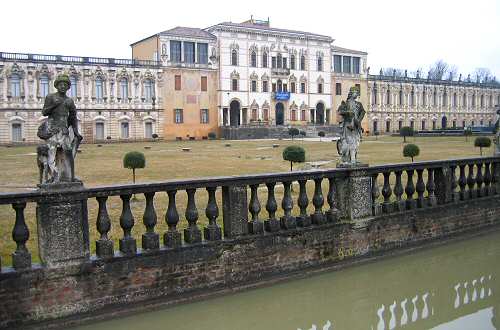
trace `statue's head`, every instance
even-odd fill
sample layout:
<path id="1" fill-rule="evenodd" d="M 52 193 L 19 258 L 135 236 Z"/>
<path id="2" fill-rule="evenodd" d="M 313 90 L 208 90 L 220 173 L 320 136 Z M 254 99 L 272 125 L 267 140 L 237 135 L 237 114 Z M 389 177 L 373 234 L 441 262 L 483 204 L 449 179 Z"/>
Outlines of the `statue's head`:
<path id="1" fill-rule="evenodd" d="M 65 93 L 66 93 L 66 91 L 70 89 L 71 83 L 69 76 L 66 74 L 61 74 L 57 76 L 54 82 L 54 87 L 59 91 L 57 92 Z"/>
<path id="2" fill-rule="evenodd" d="M 352 86 L 349 91 L 348 95 L 348 99 L 352 99 L 355 100 L 358 96 L 359 98 L 360 93 L 359 89 L 355 86 Z"/>

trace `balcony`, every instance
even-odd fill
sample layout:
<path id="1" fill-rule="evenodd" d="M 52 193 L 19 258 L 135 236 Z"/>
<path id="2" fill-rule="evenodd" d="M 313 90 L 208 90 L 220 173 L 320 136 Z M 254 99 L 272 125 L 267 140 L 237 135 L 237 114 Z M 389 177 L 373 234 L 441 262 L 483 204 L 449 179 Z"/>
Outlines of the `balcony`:
<path id="1" fill-rule="evenodd" d="M 188 68 L 208 69 L 212 68 L 210 64 L 206 63 L 192 63 L 181 61 L 167 61 L 167 66 L 171 67 Z"/>
<path id="2" fill-rule="evenodd" d="M 289 76 L 290 74 L 290 69 L 288 68 L 272 68 L 271 70 L 271 74 L 274 76 Z"/>

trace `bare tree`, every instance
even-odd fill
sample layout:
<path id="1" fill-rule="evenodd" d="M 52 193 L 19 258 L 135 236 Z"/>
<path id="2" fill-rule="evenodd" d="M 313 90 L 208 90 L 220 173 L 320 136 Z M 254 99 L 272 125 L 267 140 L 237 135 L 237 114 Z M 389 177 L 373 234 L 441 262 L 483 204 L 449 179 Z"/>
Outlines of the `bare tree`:
<path id="1" fill-rule="evenodd" d="M 381 69 L 382 73 L 382 75 L 387 76 L 403 77 L 404 75 L 404 70 L 398 69 L 391 67 L 387 68 L 385 68 Z"/>
<path id="2" fill-rule="evenodd" d="M 473 73 L 472 76 L 473 77 L 478 81 L 482 83 L 493 80 L 493 77 L 490 70 L 487 68 L 476 68 Z"/>
<path id="3" fill-rule="evenodd" d="M 439 60 L 434 63 L 434 64 L 430 66 L 428 76 L 429 79 L 442 80 L 446 75 L 449 71 L 450 66 L 443 60 Z"/>

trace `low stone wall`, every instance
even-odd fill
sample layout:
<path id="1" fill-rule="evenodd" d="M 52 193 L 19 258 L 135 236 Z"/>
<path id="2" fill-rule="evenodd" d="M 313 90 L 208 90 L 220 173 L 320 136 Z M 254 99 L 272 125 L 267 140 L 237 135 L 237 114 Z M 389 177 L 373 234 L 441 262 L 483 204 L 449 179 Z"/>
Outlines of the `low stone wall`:
<path id="1" fill-rule="evenodd" d="M 288 131 L 288 127 L 282 126 L 261 126 L 263 127 L 255 126 L 256 127 L 248 126 L 246 127 L 221 127 L 220 129 L 222 138 L 229 140 L 261 139 L 271 139 L 290 138 Z M 312 126 L 296 127 L 301 130 L 305 131 L 308 137 L 318 137 L 317 133 L 322 130 L 328 136 L 336 136 L 340 134 L 340 129 L 339 125 L 326 125 L 322 126 Z"/>

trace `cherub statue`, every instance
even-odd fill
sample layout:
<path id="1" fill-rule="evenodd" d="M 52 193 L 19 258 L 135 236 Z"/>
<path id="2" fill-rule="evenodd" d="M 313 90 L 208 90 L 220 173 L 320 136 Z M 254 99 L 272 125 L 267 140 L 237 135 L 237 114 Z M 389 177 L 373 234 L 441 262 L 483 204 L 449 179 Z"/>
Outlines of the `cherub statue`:
<path id="1" fill-rule="evenodd" d="M 351 87 L 348 96 L 347 100 L 342 102 L 338 109 L 338 112 L 342 118 L 340 124 L 342 129 L 342 133 L 339 141 L 337 141 L 337 150 L 341 158 L 341 163 L 353 165 L 359 163 L 357 159 L 357 154 L 359 147 L 363 130 L 361 123 L 365 115 L 365 111 L 362 104 L 357 99 L 359 96 L 359 90 L 355 87 Z"/>
<path id="2" fill-rule="evenodd" d="M 79 145 L 83 138 L 78 132 L 76 112 L 76 107 L 73 100 L 65 94 L 71 86 L 69 76 L 65 74 L 61 74 L 55 79 L 54 85 L 58 92 L 47 95 L 43 107 L 42 114 L 49 118 L 42 123 L 38 129 L 38 137 L 45 141 L 46 148 L 40 146 L 37 150 L 39 163 L 43 159 L 47 164 L 39 164 L 39 168 L 46 168 L 46 173 L 41 175 L 42 183 L 48 183 L 71 182 L 80 181 L 75 178 L 74 161 Z M 45 155 L 41 155 L 42 151 Z"/>

